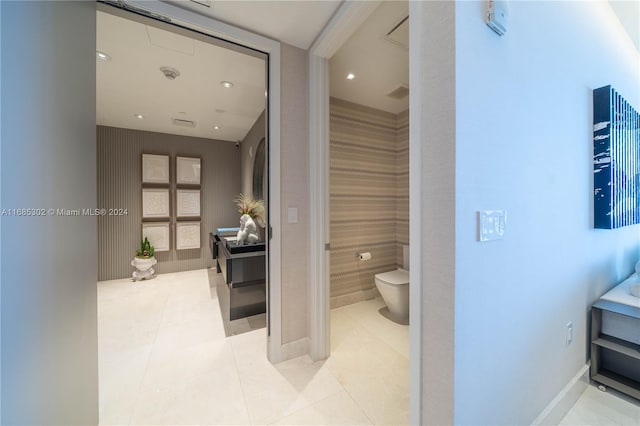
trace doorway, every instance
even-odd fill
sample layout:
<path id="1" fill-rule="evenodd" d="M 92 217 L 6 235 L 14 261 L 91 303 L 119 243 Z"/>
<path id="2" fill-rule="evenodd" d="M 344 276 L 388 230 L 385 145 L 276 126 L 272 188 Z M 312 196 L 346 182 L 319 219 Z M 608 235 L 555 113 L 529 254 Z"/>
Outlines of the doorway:
<path id="1" fill-rule="evenodd" d="M 312 120 L 322 115 L 314 124 L 325 133 L 311 131 L 313 136 L 321 135 L 311 144 L 317 151 L 313 153 L 312 186 L 319 212 L 315 234 L 322 245 L 312 245 L 312 260 L 320 274 L 311 277 L 312 283 L 319 283 L 312 295 L 312 319 L 318 320 L 312 328 L 312 352 L 319 359 L 331 355 L 330 361 L 340 358 L 357 337 L 367 336 L 371 339 L 356 346 L 372 345 L 369 352 L 388 352 L 385 365 L 401 366 L 396 370 L 384 368 L 391 376 L 377 385 L 370 383 L 371 395 L 354 389 L 354 397 L 376 401 L 369 406 L 367 415 L 382 422 L 407 423 L 409 400 L 409 327 L 389 321 L 381 312 L 385 306 L 374 283 L 374 276 L 403 268 L 403 246 L 408 246 L 409 174 L 408 84 L 409 80 L 408 31 L 408 3 L 383 2 L 353 6 L 360 11 L 341 9 L 346 17 L 365 15 L 347 25 L 339 21 L 327 26 L 333 28 L 349 27 L 351 34 L 341 36 L 329 35 L 330 46 L 318 44 L 312 48 L 311 68 L 312 78 Z M 372 390 L 376 388 L 393 388 L 394 401 L 384 401 Z M 343 337 L 347 328 L 361 331 L 350 338 Z M 356 318 L 355 326 L 343 324 L 343 317 Z M 385 404 L 398 409 L 376 412 L 376 408 Z M 315 343 L 331 341 L 331 350 Z M 408 277 L 404 285 L 409 286 Z"/>
<path id="2" fill-rule="evenodd" d="M 186 304 L 172 304 L 179 299 L 197 299 L 192 311 L 204 311 L 203 322 L 210 321 L 208 309 L 214 307 L 194 284 L 208 278 L 197 271 L 172 275 L 176 271 L 202 269 L 214 262 L 208 236 L 218 229 L 237 226 L 239 215 L 232 201 L 241 191 L 266 200 L 268 215 L 272 215 L 269 173 L 273 164 L 265 157 L 275 150 L 268 124 L 270 119 L 266 95 L 269 86 L 266 54 L 129 12 L 98 4 L 98 159 L 99 205 L 111 208 L 119 204 L 123 211 L 122 217 L 99 218 L 100 280 L 123 278 L 116 265 L 124 263 L 127 276 L 131 271 L 127 262 L 117 262 L 119 254 L 128 257 L 136 246 L 126 239 L 140 240 L 140 232 L 155 244 L 156 271 L 166 277 L 162 284 L 156 279 L 127 284 L 128 289 L 147 291 L 151 299 L 144 300 L 131 293 L 123 295 L 130 300 L 129 311 L 141 315 L 123 326 L 128 328 L 129 337 L 140 337 L 130 360 L 154 362 L 153 353 L 162 343 L 177 325 L 184 325 L 190 309 Z M 169 182 L 146 180 L 145 168 L 147 159 L 162 159 L 166 167 L 158 174 L 167 176 Z M 147 204 L 145 196 L 156 194 L 164 195 L 164 215 L 154 211 L 154 203 Z M 261 166 L 261 186 L 260 191 L 253 191 L 251 167 L 255 165 Z M 198 168 L 198 180 L 184 181 L 185 163 L 188 170 Z M 186 329 L 176 334 L 176 346 L 185 346 Z M 206 103 L 206 94 L 214 91 L 216 101 L 224 101 L 211 106 Z M 137 49 L 142 43 L 160 55 L 148 55 Z M 202 336 L 213 344 L 212 332 L 204 326 Z M 250 163 L 246 179 L 242 176 L 240 164 Z M 184 225 L 198 229 L 190 236 L 181 229 Z M 266 359 L 268 341 L 264 339 L 260 352 Z M 268 243 L 267 258 L 271 261 L 279 255 L 269 255 L 273 245 Z M 231 92 L 240 90 L 241 102 L 235 101 Z M 228 77 L 221 77 L 220 70 L 210 68 L 220 64 Z M 261 141 L 263 158 L 259 160 L 256 148 Z M 193 93 L 193 78 L 203 94 Z M 133 370 L 126 369 L 128 381 L 136 377 Z M 271 321 L 269 335 L 277 335 L 273 327 L 277 321 Z M 191 202 L 181 203 L 181 198 L 193 194 Z M 99 310 L 99 315 L 113 308 L 113 304 Z M 277 226 L 267 218 L 264 228 Z M 145 235 L 149 228 L 165 231 Z M 120 359 L 117 368 L 123 367 L 124 359 Z M 162 357 L 173 356 L 158 350 Z M 169 104 L 168 112 L 161 108 Z M 262 269 L 266 268 L 263 254 Z"/>
<path id="3" fill-rule="evenodd" d="M 268 136 L 267 165 L 269 171 L 266 185 L 269 195 L 268 213 L 270 233 L 268 243 L 267 275 L 269 284 L 267 294 L 267 310 L 269 319 L 267 324 L 268 340 L 267 354 L 270 361 L 275 362 L 283 358 L 281 331 L 281 249 L 280 186 L 280 44 L 275 41 L 265 38 L 176 6 L 160 2 L 147 2 L 127 1 L 125 7 L 165 22 L 170 22 L 184 30 L 190 30 L 194 35 L 212 37 L 229 48 L 248 49 L 268 55 L 267 100 L 266 123 Z M 98 9 L 109 6 L 98 2 Z"/>

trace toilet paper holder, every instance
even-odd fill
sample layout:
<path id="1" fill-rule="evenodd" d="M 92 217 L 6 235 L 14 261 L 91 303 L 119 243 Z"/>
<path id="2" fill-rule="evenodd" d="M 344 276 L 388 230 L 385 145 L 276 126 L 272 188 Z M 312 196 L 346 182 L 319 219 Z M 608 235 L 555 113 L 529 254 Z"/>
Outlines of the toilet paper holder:
<path id="1" fill-rule="evenodd" d="M 369 252 L 363 252 L 361 253 L 356 253 L 356 258 L 361 261 L 371 260 L 371 253 Z"/>

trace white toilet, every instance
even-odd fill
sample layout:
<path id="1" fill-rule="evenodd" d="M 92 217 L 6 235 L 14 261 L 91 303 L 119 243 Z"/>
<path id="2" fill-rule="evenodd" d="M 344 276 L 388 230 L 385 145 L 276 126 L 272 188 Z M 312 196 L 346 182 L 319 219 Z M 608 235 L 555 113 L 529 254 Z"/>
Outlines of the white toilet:
<path id="1" fill-rule="evenodd" d="M 383 299 L 389 311 L 391 318 L 397 322 L 404 324 L 408 324 L 409 318 L 409 246 L 403 245 L 403 269 L 399 269 L 375 275 L 375 284 Z"/>

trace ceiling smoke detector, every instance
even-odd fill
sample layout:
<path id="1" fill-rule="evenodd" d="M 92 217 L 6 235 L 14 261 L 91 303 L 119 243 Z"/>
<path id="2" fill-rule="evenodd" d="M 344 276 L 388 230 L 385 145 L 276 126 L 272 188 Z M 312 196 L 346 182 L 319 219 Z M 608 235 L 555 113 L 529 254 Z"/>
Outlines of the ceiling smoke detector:
<path id="1" fill-rule="evenodd" d="M 173 80 L 179 76 L 180 74 L 179 70 L 178 70 L 174 68 L 164 66 L 160 68 L 160 70 L 168 80 Z"/>

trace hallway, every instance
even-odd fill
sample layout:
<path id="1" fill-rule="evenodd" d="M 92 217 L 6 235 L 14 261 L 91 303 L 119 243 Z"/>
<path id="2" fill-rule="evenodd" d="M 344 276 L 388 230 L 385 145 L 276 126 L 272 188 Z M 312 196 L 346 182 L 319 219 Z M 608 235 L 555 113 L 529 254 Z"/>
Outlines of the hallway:
<path id="1" fill-rule="evenodd" d="M 154 280 L 135 283 L 128 279 L 99 282 L 98 289 L 100 424 L 316 424 L 320 425 L 375 424 L 406 424 L 408 420 L 408 327 L 391 323 L 377 312 L 384 305 L 379 298 L 332 310 L 332 356 L 328 361 L 313 363 L 306 355 L 273 366 L 266 359 L 266 329 L 225 337 L 214 281 L 209 284 L 209 270 L 193 271 L 160 275 Z"/>

